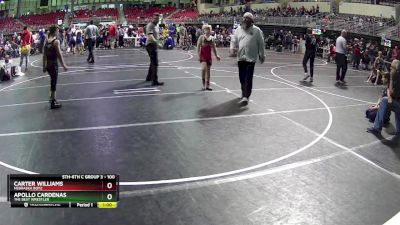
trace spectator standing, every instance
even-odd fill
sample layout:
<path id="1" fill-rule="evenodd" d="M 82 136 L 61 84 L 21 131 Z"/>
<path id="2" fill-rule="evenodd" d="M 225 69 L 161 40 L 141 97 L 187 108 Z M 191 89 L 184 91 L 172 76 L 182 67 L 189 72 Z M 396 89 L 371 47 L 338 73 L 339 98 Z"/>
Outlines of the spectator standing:
<path id="1" fill-rule="evenodd" d="M 353 67 L 357 69 L 358 71 L 359 67 L 359 66 L 361 58 L 361 50 L 359 45 L 357 44 L 355 44 L 353 48 Z"/>
<path id="2" fill-rule="evenodd" d="M 44 29 L 41 29 L 39 32 L 39 42 L 40 40 L 39 44 L 40 42 L 39 48 L 39 52 L 42 53 L 44 44 L 46 37 Z"/>
<path id="3" fill-rule="evenodd" d="M 87 60 L 88 63 L 94 63 L 94 61 L 93 48 L 96 41 L 96 37 L 99 36 L 99 32 L 98 27 L 93 24 L 93 19 L 92 21 L 91 19 L 89 27 L 88 25 L 85 32 L 85 37 L 86 43 L 88 47 L 89 54 Z"/>
<path id="4" fill-rule="evenodd" d="M 311 83 L 313 82 L 314 64 L 315 57 L 317 48 L 317 42 L 315 37 L 312 33 L 312 29 L 308 28 L 310 29 L 307 29 L 307 33 L 305 37 L 305 52 L 303 60 L 303 66 L 305 74 L 305 76 L 302 81 L 305 82 L 309 77 Z M 310 63 L 310 74 L 308 74 L 307 67 L 307 63 L 309 59 Z"/>
<path id="5" fill-rule="evenodd" d="M 109 27 L 110 44 L 111 49 L 114 49 L 116 40 L 118 35 L 117 34 L 117 25 L 116 27 L 115 22 L 113 22 Z"/>
<path id="6" fill-rule="evenodd" d="M 31 48 L 32 42 L 32 32 L 25 26 L 23 30 L 23 32 L 21 36 L 21 51 L 20 66 L 22 70 L 22 67 L 24 59 L 25 57 L 25 71 L 29 70 L 28 69 L 28 66 L 29 56 Z"/>
<path id="7" fill-rule="evenodd" d="M 336 62 L 337 66 L 336 73 L 336 83 L 342 84 L 346 83 L 344 79 L 347 71 L 347 42 L 346 40 L 347 32 L 346 30 L 342 30 L 341 35 L 336 40 Z"/>
<path id="8" fill-rule="evenodd" d="M 124 45 L 124 39 L 125 33 L 123 27 L 121 27 L 123 26 L 119 27 L 118 32 L 119 39 L 118 40 L 118 44 L 119 48 L 122 48 Z"/>

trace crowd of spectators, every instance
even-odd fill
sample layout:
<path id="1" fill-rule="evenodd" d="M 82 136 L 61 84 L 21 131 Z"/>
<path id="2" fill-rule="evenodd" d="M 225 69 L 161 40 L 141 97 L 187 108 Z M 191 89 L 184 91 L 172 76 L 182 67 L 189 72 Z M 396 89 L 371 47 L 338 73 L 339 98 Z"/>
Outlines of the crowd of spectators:
<path id="1" fill-rule="evenodd" d="M 49 27 L 50 25 L 57 24 L 58 19 L 59 20 L 64 20 L 65 12 L 63 11 L 54 11 L 56 12 L 52 12 L 43 14 L 38 14 L 26 15 L 22 16 L 19 18 L 24 24 L 29 26 L 34 30 L 38 30 L 42 28 L 43 27 Z"/>
<path id="2" fill-rule="evenodd" d="M 182 9 L 178 12 L 174 14 L 169 18 L 175 21 L 175 22 L 190 21 L 198 18 L 199 17 L 199 13 L 196 8 L 188 7 L 190 8 L 186 8 Z"/>
<path id="3" fill-rule="evenodd" d="M 156 12 L 161 14 L 165 17 L 166 17 L 176 10 L 176 7 L 172 6 L 160 7 L 151 7 L 147 8 L 143 6 L 134 5 L 132 6 L 125 7 L 124 12 L 125 16 L 128 21 L 137 21 L 139 17 L 142 21 L 152 17 L 152 15 Z"/>
<path id="4" fill-rule="evenodd" d="M 73 12 L 73 14 L 72 18 L 75 19 L 91 19 L 94 17 L 100 18 L 104 18 L 116 20 L 118 17 L 118 11 L 115 9 L 108 8 L 109 9 L 86 10 L 88 9 L 82 10 L 77 10 Z"/>
<path id="5" fill-rule="evenodd" d="M 233 17 L 241 17 L 246 11 L 251 11 L 255 17 L 263 18 L 268 17 L 292 17 L 311 16 L 315 16 L 320 14 L 320 10 L 318 5 L 309 9 L 307 9 L 303 6 L 299 8 L 295 7 L 291 7 L 290 4 L 286 7 L 281 7 L 262 9 L 253 10 L 250 8 L 246 8 L 246 6 L 240 6 L 237 11 L 231 7 L 229 11 L 225 12 L 217 13 L 212 12 L 212 11 L 208 14 L 204 14 L 200 15 L 199 19 L 205 20 L 210 18 Z"/>
<path id="6" fill-rule="evenodd" d="M 13 18 L 7 17 L 3 18 L 0 18 L 0 32 L 8 34 L 11 33 L 17 32 L 21 30 L 23 30 L 22 29 L 24 25 L 18 21 Z"/>

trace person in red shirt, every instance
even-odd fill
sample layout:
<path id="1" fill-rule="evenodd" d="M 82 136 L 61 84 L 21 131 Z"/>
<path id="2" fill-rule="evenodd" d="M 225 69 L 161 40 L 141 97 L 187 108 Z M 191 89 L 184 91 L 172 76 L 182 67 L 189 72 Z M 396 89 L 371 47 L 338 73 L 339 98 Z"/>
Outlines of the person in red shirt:
<path id="1" fill-rule="evenodd" d="M 110 40 L 111 49 L 114 49 L 116 39 L 117 35 L 117 28 L 115 24 L 116 23 L 112 23 L 109 28 L 109 32 Z"/>
<path id="2" fill-rule="evenodd" d="M 354 54 L 353 67 L 355 67 L 358 71 L 359 67 L 361 58 L 361 50 L 358 44 L 355 44 L 353 48 L 353 56 Z"/>
<path id="3" fill-rule="evenodd" d="M 21 51 L 20 66 L 22 69 L 23 62 L 25 57 L 25 71 L 29 70 L 28 69 L 29 53 L 30 55 L 31 45 L 33 40 L 32 39 L 32 34 L 29 30 L 25 25 L 23 33 L 21 35 Z"/>

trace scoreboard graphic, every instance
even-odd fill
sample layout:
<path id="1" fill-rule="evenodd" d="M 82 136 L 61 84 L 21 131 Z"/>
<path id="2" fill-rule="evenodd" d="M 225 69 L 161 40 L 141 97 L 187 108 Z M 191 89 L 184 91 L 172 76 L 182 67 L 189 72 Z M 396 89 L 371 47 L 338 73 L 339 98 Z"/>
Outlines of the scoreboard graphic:
<path id="1" fill-rule="evenodd" d="M 66 174 L 62 175 L 44 174 L 35 175 L 19 174 L 10 174 L 8 177 L 8 200 L 12 207 L 32 208 L 37 207 L 76 208 L 116 208 L 119 200 L 119 175 L 111 174 Z"/>

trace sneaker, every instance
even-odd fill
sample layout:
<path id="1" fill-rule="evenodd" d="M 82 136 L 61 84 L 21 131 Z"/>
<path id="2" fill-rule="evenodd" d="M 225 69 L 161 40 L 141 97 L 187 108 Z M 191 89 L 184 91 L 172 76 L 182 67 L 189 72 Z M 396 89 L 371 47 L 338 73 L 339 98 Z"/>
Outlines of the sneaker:
<path id="1" fill-rule="evenodd" d="M 305 72 L 305 76 L 302 81 L 305 81 L 311 76 L 309 75 L 306 73 Z"/>
<path id="2" fill-rule="evenodd" d="M 248 100 L 249 102 L 248 98 L 244 97 L 240 100 L 242 101 L 239 101 L 239 104 L 242 106 L 247 106 L 248 104 Z"/>
<path id="3" fill-rule="evenodd" d="M 153 82 L 152 85 L 155 86 L 163 86 L 164 84 L 164 82 L 160 82 L 156 81 L 157 82 Z"/>
<path id="4" fill-rule="evenodd" d="M 340 81 L 338 80 L 336 80 L 336 84 L 340 84 Z"/>
<path id="5" fill-rule="evenodd" d="M 310 83 L 314 82 L 313 81 L 313 77 L 310 78 Z"/>
<path id="6" fill-rule="evenodd" d="M 343 80 L 340 80 L 339 83 L 341 84 L 345 84 L 347 82 Z"/>
<path id="7" fill-rule="evenodd" d="M 52 100 L 50 103 L 50 109 L 57 109 L 62 107 L 62 105 L 55 100 Z"/>
<path id="8" fill-rule="evenodd" d="M 206 90 L 210 91 L 214 90 L 212 88 L 208 87 L 207 86 Z"/>
<path id="9" fill-rule="evenodd" d="M 375 127 L 369 127 L 371 128 L 367 128 L 367 132 L 370 133 L 374 134 L 375 135 L 381 135 L 381 131 L 377 129 L 373 128 Z"/>

